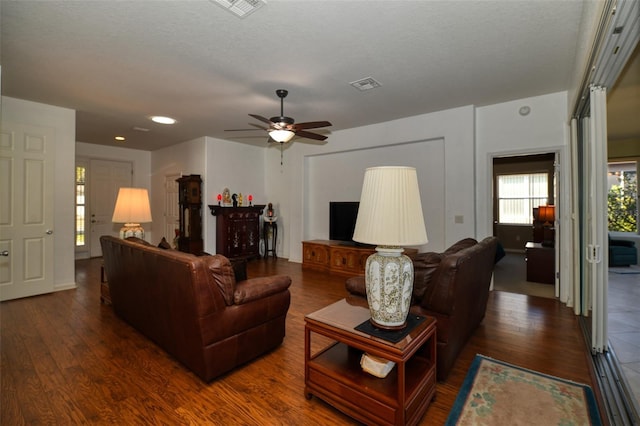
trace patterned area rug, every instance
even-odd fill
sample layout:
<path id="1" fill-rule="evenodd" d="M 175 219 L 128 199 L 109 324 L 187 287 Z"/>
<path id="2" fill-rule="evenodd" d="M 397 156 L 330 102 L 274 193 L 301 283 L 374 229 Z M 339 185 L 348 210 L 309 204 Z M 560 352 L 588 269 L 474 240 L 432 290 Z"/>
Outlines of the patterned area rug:
<path id="1" fill-rule="evenodd" d="M 592 389 L 586 385 L 557 378 L 522 368 L 480 355 L 476 355 L 447 420 L 446 425 L 560 425 L 602 425 Z"/>

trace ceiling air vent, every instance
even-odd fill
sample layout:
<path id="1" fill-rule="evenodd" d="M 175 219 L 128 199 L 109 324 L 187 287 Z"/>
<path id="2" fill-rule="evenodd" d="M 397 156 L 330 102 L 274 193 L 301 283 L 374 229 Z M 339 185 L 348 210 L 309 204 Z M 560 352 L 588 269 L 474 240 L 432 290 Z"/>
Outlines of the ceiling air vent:
<path id="1" fill-rule="evenodd" d="M 350 83 L 349 84 L 361 91 L 365 91 L 376 88 L 381 86 L 381 84 L 377 81 L 371 77 L 367 77 Z"/>
<path id="2" fill-rule="evenodd" d="M 213 3 L 219 5 L 225 9 L 229 11 L 238 17 L 243 18 L 250 14 L 261 7 L 266 4 L 266 0 L 209 0 Z"/>

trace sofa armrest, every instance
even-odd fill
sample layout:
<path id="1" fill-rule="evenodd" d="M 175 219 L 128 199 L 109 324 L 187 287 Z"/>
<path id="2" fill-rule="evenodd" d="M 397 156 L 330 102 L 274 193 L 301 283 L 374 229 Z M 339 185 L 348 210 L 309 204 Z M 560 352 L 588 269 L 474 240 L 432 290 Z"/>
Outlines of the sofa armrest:
<path id="1" fill-rule="evenodd" d="M 234 304 L 239 305 L 244 304 L 249 302 L 267 297 L 271 295 L 285 291 L 290 287 L 291 279 L 289 276 L 281 275 L 276 275 L 277 276 L 259 277 L 245 280 L 236 283 L 236 287 L 234 293 Z"/>
<path id="2" fill-rule="evenodd" d="M 366 290 L 365 279 L 364 275 L 352 277 L 346 280 L 345 286 L 347 291 L 351 294 L 366 297 Z"/>

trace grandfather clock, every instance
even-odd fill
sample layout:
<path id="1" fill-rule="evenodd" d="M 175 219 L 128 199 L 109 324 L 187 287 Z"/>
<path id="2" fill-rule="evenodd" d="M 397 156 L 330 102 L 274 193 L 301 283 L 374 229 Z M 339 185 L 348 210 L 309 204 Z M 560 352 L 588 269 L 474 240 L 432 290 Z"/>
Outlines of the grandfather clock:
<path id="1" fill-rule="evenodd" d="M 179 185 L 179 217 L 180 223 L 178 241 L 178 250 L 198 255 L 203 253 L 202 224 L 202 207 L 201 186 L 202 180 L 200 175 L 187 175 L 176 180 Z"/>

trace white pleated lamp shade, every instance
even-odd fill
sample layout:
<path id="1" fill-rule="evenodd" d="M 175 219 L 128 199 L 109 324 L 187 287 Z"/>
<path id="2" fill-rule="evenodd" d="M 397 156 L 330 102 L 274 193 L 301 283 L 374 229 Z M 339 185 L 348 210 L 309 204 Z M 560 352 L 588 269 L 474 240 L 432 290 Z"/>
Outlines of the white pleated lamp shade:
<path id="1" fill-rule="evenodd" d="M 412 246 L 426 244 L 428 240 L 423 215 L 420 194 L 418 185 L 416 169 L 412 167 L 383 166 L 366 168 L 353 240 L 361 243 L 382 246 Z"/>
<path id="2" fill-rule="evenodd" d="M 112 218 L 112 222 L 117 223 L 134 223 L 136 224 L 152 222 L 148 193 L 147 189 L 141 188 L 133 188 L 121 187 L 119 191 L 114 211 Z"/>

